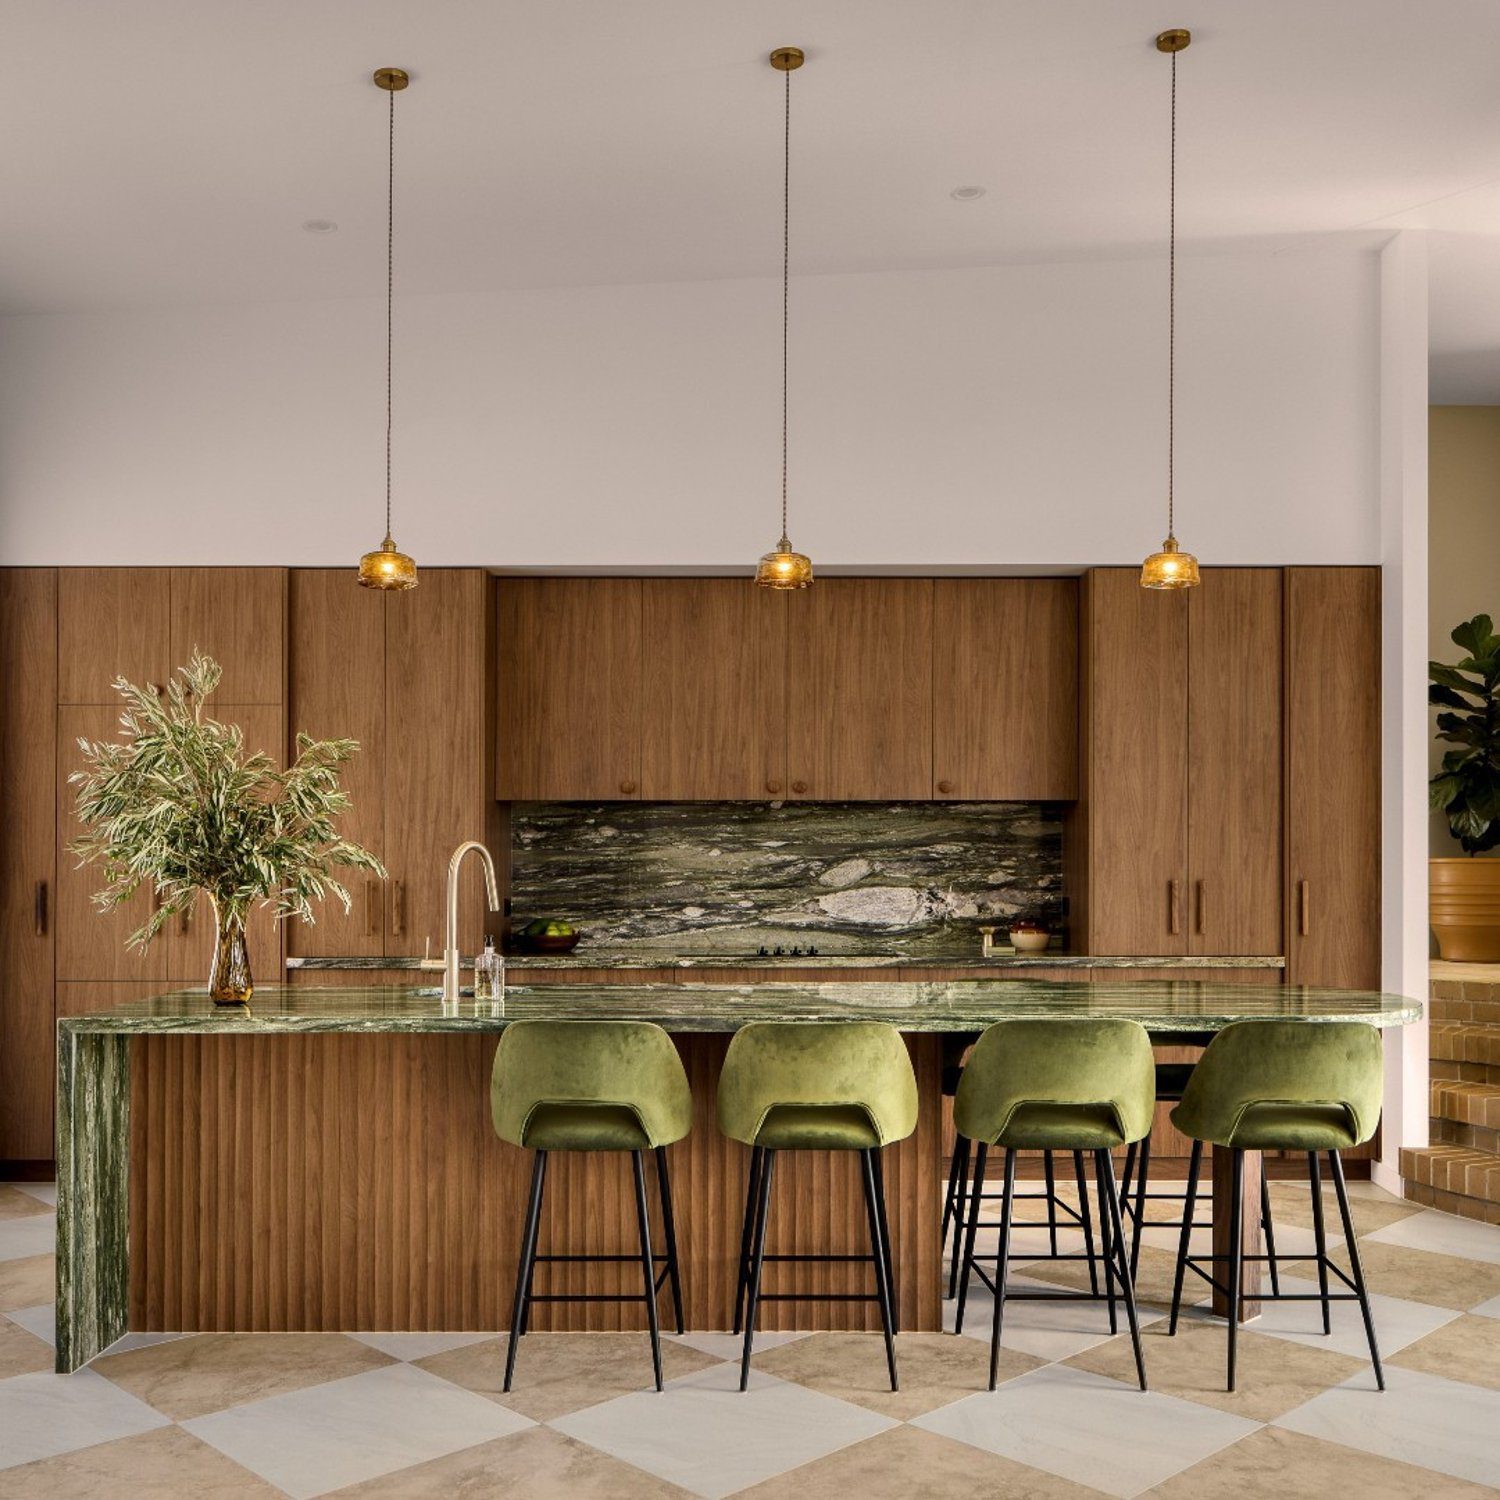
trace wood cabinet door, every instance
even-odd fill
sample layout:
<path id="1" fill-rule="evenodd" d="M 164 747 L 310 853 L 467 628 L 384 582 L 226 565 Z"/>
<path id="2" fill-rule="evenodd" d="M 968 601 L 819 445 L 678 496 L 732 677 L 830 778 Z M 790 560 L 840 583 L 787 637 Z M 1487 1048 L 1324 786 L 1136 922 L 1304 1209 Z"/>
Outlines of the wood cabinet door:
<path id="1" fill-rule="evenodd" d="M 1185 592 L 1143 590 L 1135 569 L 1098 569 L 1088 574 L 1083 584 L 1081 629 L 1084 774 L 1082 820 L 1084 826 L 1087 948 L 1092 953 L 1149 956 L 1184 954 L 1188 939 L 1187 892 L 1188 601 Z"/>
<path id="2" fill-rule="evenodd" d="M 349 569 L 294 570 L 289 577 L 289 754 L 294 754 L 298 731 L 316 738 L 354 738 L 361 748 L 343 770 L 342 783 L 352 802 L 341 824 L 344 835 L 384 858 L 386 722 L 386 666 L 385 621 L 389 595 L 359 587 Z M 385 883 L 362 872 L 335 872 L 349 890 L 353 906 L 347 915 L 336 898 L 327 900 L 317 911 L 315 924 L 287 923 L 286 950 L 295 955 L 380 957 L 385 951 Z"/>
<path id="3" fill-rule="evenodd" d="M 1202 585 L 1189 593 L 1189 758 L 1188 953 L 1201 955 L 1278 955 L 1282 953 L 1282 580 L 1279 568 L 1217 568 L 1204 570 Z"/>
<path id="4" fill-rule="evenodd" d="M 282 704 L 286 696 L 286 568 L 224 567 L 172 568 L 171 573 L 171 655 L 173 668 L 186 665 L 195 647 L 216 660 L 224 671 L 215 699 L 227 705 Z"/>
<path id="5" fill-rule="evenodd" d="M 619 578 L 530 578 L 502 580 L 498 587 L 498 671 L 496 796 L 503 800 L 626 800 L 640 797 L 642 684 L 642 580 Z"/>
<path id="6" fill-rule="evenodd" d="M 43 1160 L 52 1158 L 53 1001 L 56 870 L 56 805 L 57 575 L 55 569 L 0 569 L 0 830 L 0 970 L 5 978 L 0 990 L 0 1160 Z"/>
<path id="7" fill-rule="evenodd" d="M 171 919 L 157 941 L 165 949 L 166 981 L 173 987 L 206 988 L 210 973 L 215 935 L 213 904 L 201 893 L 193 910 Z M 279 765 L 285 762 L 286 735 L 284 709 L 279 705 L 231 705 L 214 702 L 213 715 L 225 723 L 239 726 L 244 734 L 246 753 L 264 751 Z M 282 982 L 282 926 L 273 919 L 272 910 L 257 904 L 252 906 L 245 921 L 252 979 L 257 986 Z"/>
<path id="8" fill-rule="evenodd" d="M 742 578 L 663 579 L 643 579 L 641 796 L 648 800 L 752 800 L 784 796 L 786 774 L 787 596 Z"/>
<path id="9" fill-rule="evenodd" d="M 1078 583 L 1073 579 L 942 579 L 933 581 L 933 796 L 953 800 L 1071 800 L 1077 796 Z"/>
<path id="10" fill-rule="evenodd" d="M 1381 715 L 1380 575 L 1378 569 L 1366 567 L 1310 567 L 1286 569 L 1285 579 L 1287 935 L 1288 981 L 1296 984 L 1378 988 L 1381 969 L 1380 821 Z"/>
<path id="11" fill-rule="evenodd" d="M 166 973 L 166 940 L 162 934 L 144 954 L 125 947 L 126 938 L 149 917 L 152 895 L 144 889 L 123 906 L 104 914 L 93 904 L 92 895 L 104 886 L 100 870 L 92 865 L 81 868 L 68 846 L 82 831 L 75 814 L 76 791 L 67 778 L 83 765 L 77 742 L 80 738 L 95 742 L 118 737 L 118 708 L 110 705 L 65 705 L 57 710 L 56 829 L 57 833 L 56 972 L 58 981 L 164 980 Z"/>
<path id="12" fill-rule="evenodd" d="M 788 599 L 787 763 L 791 798 L 825 801 L 902 799 L 925 800 L 932 796 L 932 668 L 933 580 L 917 578 L 827 578 Z"/>
<path id="13" fill-rule="evenodd" d="M 387 885 L 387 954 L 397 956 L 441 955 L 444 946 L 446 865 L 453 850 L 467 839 L 487 840 L 497 860 L 504 854 L 495 841 L 494 804 L 490 789 L 491 745 L 487 733 L 486 698 L 493 666 L 489 651 L 489 581 L 482 571 L 427 569 L 417 590 L 390 596 L 386 610 L 385 858 L 391 877 Z M 485 930 L 499 933 L 500 916 L 487 916 L 478 859 L 470 860 L 463 878 L 460 933 L 461 952 L 472 955 L 481 949 Z"/>
<path id="14" fill-rule="evenodd" d="M 170 644 L 170 570 L 165 568 L 77 568 L 58 569 L 57 662 L 57 702 L 63 704 L 118 704 L 120 700 L 110 685 L 120 675 L 135 683 L 164 686 L 174 666 Z"/>

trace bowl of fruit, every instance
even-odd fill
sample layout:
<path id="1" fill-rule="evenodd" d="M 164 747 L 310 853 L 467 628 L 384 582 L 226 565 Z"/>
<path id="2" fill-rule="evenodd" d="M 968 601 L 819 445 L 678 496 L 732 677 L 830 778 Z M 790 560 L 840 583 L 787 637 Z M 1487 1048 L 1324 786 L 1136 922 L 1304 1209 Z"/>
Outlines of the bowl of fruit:
<path id="1" fill-rule="evenodd" d="M 527 923 L 516 935 L 516 948 L 522 953 L 569 953 L 576 947 L 582 935 L 566 920 L 539 918 Z"/>

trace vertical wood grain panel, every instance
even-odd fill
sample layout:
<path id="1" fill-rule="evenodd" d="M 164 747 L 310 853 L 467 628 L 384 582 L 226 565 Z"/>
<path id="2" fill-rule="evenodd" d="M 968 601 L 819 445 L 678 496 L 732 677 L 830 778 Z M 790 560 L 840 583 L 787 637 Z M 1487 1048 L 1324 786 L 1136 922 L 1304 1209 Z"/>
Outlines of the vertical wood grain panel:
<path id="1" fill-rule="evenodd" d="M 171 657 L 173 669 L 186 665 L 195 648 L 216 660 L 224 672 L 214 702 L 244 705 L 279 705 L 285 702 L 287 569 L 272 567 L 193 567 L 171 569 Z"/>
<path id="2" fill-rule="evenodd" d="M 119 675 L 137 684 L 152 683 L 164 686 L 173 668 L 170 646 L 170 569 L 123 568 L 66 568 L 58 570 L 58 704 L 116 706 L 119 700 L 110 683 Z"/>

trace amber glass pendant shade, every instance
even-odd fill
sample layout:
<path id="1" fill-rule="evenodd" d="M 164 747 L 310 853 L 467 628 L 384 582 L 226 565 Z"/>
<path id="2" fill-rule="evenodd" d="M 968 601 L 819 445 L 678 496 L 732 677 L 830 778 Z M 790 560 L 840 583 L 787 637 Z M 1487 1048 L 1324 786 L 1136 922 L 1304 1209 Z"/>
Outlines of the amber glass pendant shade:
<path id="1" fill-rule="evenodd" d="M 762 556 L 757 567 L 756 582 L 759 586 L 781 590 L 805 589 L 813 583 L 813 567 L 809 557 L 793 550 L 787 536 L 781 536 L 776 549 Z"/>
<path id="2" fill-rule="evenodd" d="M 1195 556 L 1181 549 L 1175 537 L 1169 535 L 1164 542 L 1162 550 L 1149 556 L 1143 564 L 1140 581 L 1142 587 L 1150 589 L 1173 590 L 1193 587 L 1200 583 L 1199 565 Z"/>
<path id="3" fill-rule="evenodd" d="M 418 585 L 417 567 L 412 557 L 397 550 L 391 536 L 387 535 L 380 550 L 364 554 L 360 560 L 358 582 L 363 587 L 388 591 L 410 590 Z"/>

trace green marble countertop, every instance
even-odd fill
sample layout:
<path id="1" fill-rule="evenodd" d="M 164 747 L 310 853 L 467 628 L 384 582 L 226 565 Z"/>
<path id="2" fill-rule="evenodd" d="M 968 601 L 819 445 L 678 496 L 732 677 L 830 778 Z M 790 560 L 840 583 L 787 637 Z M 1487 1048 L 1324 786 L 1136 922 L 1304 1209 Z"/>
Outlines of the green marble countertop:
<path id="1" fill-rule="evenodd" d="M 176 991 L 57 1021 L 61 1036 L 80 1033 L 497 1032 L 511 1019 L 647 1019 L 677 1032 L 731 1032 L 751 1020 L 881 1019 L 910 1032 L 974 1031 L 1006 1018 L 1124 1017 L 1138 1020 L 1154 1033 L 1203 1033 L 1240 1019 L 1356 1020 L 1382 1026 L 1406 1024 L 1421 1018 L 1420 1001 L 1376 992 L 1183 981 L 1090 982 L 978 979 L 943 982 L 882 981 L 735 985 L 664 983 L 635 985 L 535 984 L 507 987 L 503 1003 L 463 999 L 446 1009 L 437 991 L 389 985 L 326 988 L 270 986 L 257 989 L 248 1009 L 215 1007 L 203 991 Z"/>
<path id="2" fill-rule="evenodd" d="M 886 955 L 865 953 L 773 954 L 684 953 L 633 949 L 581 947 L 567 954 L 507 954 L 506 965 L 525 972 L 548 969 L 707 970 L 788 967 L 798 969 L 928 969 L 973 968 L 977 970 L 1045 968 L 1092 970 L 1115 968 L 1157 970 L 1284 969 L 1283 956 L 1232 957 L 1216 956 L 1123 957 L 1069 954 L 1060 951 L 1035 954 L 996 953 L 987 957 L 973 950 L 948 955 Z M 288 957 L 286 969 L 345 972 L 417 970 L 432 966 L 420 958 L 307 957 Z M 462 967 L 471 970 L 473 962 L 466 960 Z"/>

